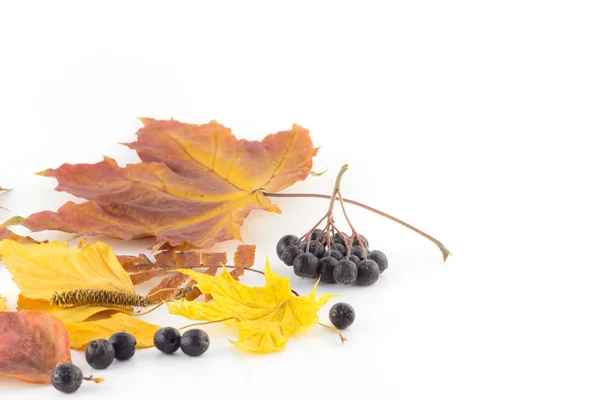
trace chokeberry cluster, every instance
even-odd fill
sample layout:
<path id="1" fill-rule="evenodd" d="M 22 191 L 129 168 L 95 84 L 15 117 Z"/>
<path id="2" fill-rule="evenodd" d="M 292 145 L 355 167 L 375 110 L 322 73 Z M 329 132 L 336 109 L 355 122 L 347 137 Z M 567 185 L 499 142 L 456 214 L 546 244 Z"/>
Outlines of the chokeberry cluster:
<path id="1" fill-rule="evenodd" d="M 363 235 L 355 232 L 351 235 L 338 231 L 331 235 L 331 229 L 314 229 L 300 238 L 292 234 L 285 235 L 278 242 L 276 246 L 277 256 L 287 265 L 293 267 L 295 275 L 305 278 L 320 278 L 320 281 L 325 283 L 354 284 L 364 286 L 371 285 L 377 281 L 382 273 L 387 269 L 388 263 L 386 255 L 381 250 L 370 250 L 367 238 Z"/>

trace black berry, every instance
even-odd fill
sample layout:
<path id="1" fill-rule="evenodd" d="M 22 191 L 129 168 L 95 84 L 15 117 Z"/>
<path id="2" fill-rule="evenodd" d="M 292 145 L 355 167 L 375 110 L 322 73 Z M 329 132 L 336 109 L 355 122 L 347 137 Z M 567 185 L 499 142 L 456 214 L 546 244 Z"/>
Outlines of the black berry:
<path id="1" fill-rule="evenodd" d="M 329 316 L 331 323 L 337 328 L 342 330 L 348 328 L 354 322 L 355 318 L 355 312 L 352 306 L 346 303 L 337 303 L 330 309 Z"/>
<path id="2" fill-rule="evenodd" d="M 281 258 L 283 251 L 290 245 L 297 244 L 299 240 L 297 236 L 290 234 L 283 236 L 278 242 L 276 246 L 276 252 L 278 257 Z"/>
<path id="3" fill-rule="evenodd" d="M 357 285 L 366 286 L 374 284 L 379 278 L 380 274 L 379 267 L 375 261 L 371 260 L 363 260 L 357 265 L 358 269 L 358 273 L 356 283 Z"/>
<path id="4" fill-rule="evenodd" d="M 354 255 L 349 255 L 351 256 L 347 256 L 346 259 L 348 259 L 356 264 L 357 264 L 361 261 L 360 258 Z"/>
<path id="5" fill-rule="evenodd" d="M 320 282 L 329 283 L 335 283 L 335 280 L 333 276 L 333 272 L 336 265 L 338 265 L 339 261 L 332 257 L 324 257 L 319 260 L 320 278 Z"/>
<path id="6" fill-rule="evenodd" d="M 365 258 L 365 254 L 363 250 L 360 246 L 353 246 L 351 250 L 351 255 L 355 255 L 357 257 L 361 260 L 364 260 Z"/>
<path id="7" fill-rule="evenodd" d="M 338 265 L 334 267 L 333 273 L 333 277 L 336 282 L 342 284 L 351 284 L 355 282 L 357 278 L 358 270 L 357 265 L 353 262 L 349 260 L 340 260 Z"/>
<path id="8" fill-rule="evenodd" d="M 179 331 L 174 328 L 170 327 L 163 327 L 156 332 L 154 336 L 154 344 L 157 349 L 166 354 L 172 354 L 178 350 L 180 346 L 181 335 L 180 335 Z"/>
<path id="9" fill-rule="evenodd" d="M 321 233 L 322 231 L 323 230 L 318 228 L 314 230 L 311 235 L 311 240 L 316 240 Z"/>
<path id="10" fill-rule="evenodd" d="M 359 235 L 363 243 L 367 248 L 369 247 L 369 243 L 367 239 L 364 235 L 360 234 Z M 354 239 L 353 237 L 352 246 L 358 246 L 360 245 L 357 237 L 355 235 Z"/>
<path id="11" fill-rule="evenodd" d="M 343 254 L 336 250 L 330 250 L 326 252 L 327 257 L 328 256 L 330 256 L 336 259 L 336 260 L 340 260 L 344 257 Z"/>
<path id="12" fill-rule="evenodd" d="M 313 254 L 318 258 L 322 258 L 326 251 L 326 248 L 324 244 L 319 244 L 315 241 L 314 240 L 310 242 L 309 251 L 309 252 Z"/>
<path id="13" fill-rule="evenodd" d="M 83 374 L 80 368 L 70 363 L 63 363 L 65 364 L 60 364 L 52 371 L 50 379 L 53 386 L 58 390 L 64 393 L 73 393 L 78 390 L 82 383 L 83 379 Z"/>
<path id="14" fill-rule="evenodd" d="M 298 247 L 299 246 L 293 245 L 289 245 L 291 246 L 286 247 L 281 256 L 281 259 L 286 265 L 291 266 L 293 265 L 295 259 L 298 255 L 303 254 L 303 250 Z"/>
<path id="15" fill-rule="evenodd" d="M 181 337 L 180 345 L 182 352 L 189 356 L 199 356 L 206 352 L 210 344 L 210 340 L 208 334 L 204 331 L 200 329 L 192 329 L 185 332 Z"/>
<path id="16" fill-rule="evenodd" d="M 134 336 L 128 333 L 122 332 L 113 334 L 108 341 L 113 345 L 115 352 L 115 357 L 117 360 L 124 361 L 132 358 L 135 353 L 137 342 Z"/>
<path id="17" fill-rule="evenodd" d="M 347 254 L 347 247 L 343 244 L 337 243 L 336 242 L 332 248 L 338 251 L 344 256 L 348 255 Z"/>
<path id="18" fill-rule="evenodd" d="M 108 340 L 102 339 L 98 339 L 88 343 L 85 354 L 86 360 L 87 362 L 92 368 L 100 370 L 108 368 L 113 362 L 115 358 L 115 350 L 112 344 Z"/>
<path id="19" fill-rule="evenodd" d="M 294 261 L 293 264 L 294 273 L 299 277 L 312 278 L 316 277 L 318 269 L 319 261 L 315 255 L 308 253 L 304 253 L 297 256 Z"/>
<path id="20" fill-rule="evenodd" d="M 387 257 L 382 251 L 378 250 L 372 250 L 368 256 L 368 259 L 372 260 L 376 262 L 379 268 L 380 273 L 382 273 L 387 269 L 388 265 L 388 261 Z"/>
<path id="21" fill-rule="evenodd" d="M 346 233 L 342 232 L 340 236 L 340 233 L 335 233 L 333 236 L 333 242 L 335 243 L 339 243 L 345 245 L 344 236 L 348 243 L 350 243 L 350 238 Z"/>

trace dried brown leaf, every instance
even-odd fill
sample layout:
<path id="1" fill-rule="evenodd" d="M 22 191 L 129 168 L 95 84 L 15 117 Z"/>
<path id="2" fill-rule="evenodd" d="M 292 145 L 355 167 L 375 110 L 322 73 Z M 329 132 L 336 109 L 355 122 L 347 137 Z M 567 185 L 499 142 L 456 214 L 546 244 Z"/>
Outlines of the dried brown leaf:
<path id="1" fill-rule="evenodd" d="M 221 253 L 202 253 L 202 265 L 205 266 L 218 266 L 222 264 L 225 265 L 227 264 L 227 253 L 223 252 Z M 212 274 L 210 275 L 214 276 L 216 275 Z"/>
<path id="2" fill-rule="evenodd" d="M 202 265 L 202 258 L 200 253 L 194 251 L 182 252 L 178 252 L 171 248 L 170 250 L 162 252 L 156 255 L 156 265 L 162 268 L 182 268 L 180 267 L 194 268 L 198 267 Z"/>
<path id="3" fill-rule="evenodd" d="M 151 301 L 156 301 L 156 302 L 168 299 L 173 296 L 174 293 L 188 280 L 188 276 L 181 273 L 176 273 L 171 276 L 162 279 L 160 283 L 156 286 L 149 292 L 148 297 Z"/>
<path id="4" fill-rule="evenodd" d="M 126 255 L 118 256 L 117 257 L 119 261 L 125 270 L 129 273 L 135 273 L 150 270 L 159 267 L 150 260 L 147 256 L 143 254 L 139 254 L 138 256 L 130 256 Z"/>
<path id="5" fill-rule="evenodd" d="M 236 250 L 234 254 L 234 265 L 238 267 L 246 268 L 250 268 L 254 265 L 255 259 L 256 245 L 239 245 Z"/>

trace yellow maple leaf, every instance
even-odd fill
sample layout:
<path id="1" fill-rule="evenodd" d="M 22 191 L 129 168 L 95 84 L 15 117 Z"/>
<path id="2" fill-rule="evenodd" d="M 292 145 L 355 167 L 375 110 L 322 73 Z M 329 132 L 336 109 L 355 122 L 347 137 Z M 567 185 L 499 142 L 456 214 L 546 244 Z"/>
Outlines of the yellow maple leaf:
<path id="1" fill-rule="evenodd" d="M 78 350 L 83 350 L 91 340 L 104 339 L 109 339 L 112 334 L 119 332 L 126 332 L 131 334 L 136 338 L 137 348 L 146 348 L 154 346 L 153 339 L 155 334 L 161 327 L 121 313 L 117 313 L 107 319 L 89 322 L 66 323 L 65 326 L 69 334 L 71 341 L 71 348 Z"/>
<path id="2" fill-rule="evenodd" d="M 111 309 L 128 312 L 128 307 L 118 308 L 80 304 L 74 304 L 67 308 L 52 304 L 55 294 L 70 293 L 80 290 L 109 292 L 127 295 L 133 298 L 137 296 L 130 278 L 119 262 L 109 245 L 99 242 L 80 248 L 69 248 L 66 243 L 56 242 L 33 244 L 21 244 L 13 240 L 5 239 L 0 242 L 0 253 L 7 268 L 21 291 L 19 302 L 19 309 L 32 309 L 50 312 L 66 322 L 81 321 L 99 312 Z"/>
<path id="3" fill-rule="evenodd" d="M 197 320 L 216 321 L 227 319 L 224 323 L 236 327 L 240 333 L 237 341 L 232 341 L 239 349 L 261 353 L 277 352 L 284 349 L 289 338 L 296 333 L 300 333 L 318 323 L 318 312 L 323 305 L 337 295 L 326 294 L 316 299 L 316 283 L 309 296 L 296 296 L 292 294 L 288 278 L 284 278 L 274 273 L 267 259 L 264 273 L 266 280 L 264 287 L 249 287 L 237 282 L 225 268 L 218 278 L 188 270 L 178 270 L 197 281 L 197 286 L 202 293 L 211 295 L 212 301 L 205 303 L 201 302 L 179 301 L 167 303 L 170 313 Z"/>
<path id="4" fill-rule="evenodd" d="M 4 312 L 8 311 L 7 302 L 5 297 L 0 296 L 0 312 Z"/>

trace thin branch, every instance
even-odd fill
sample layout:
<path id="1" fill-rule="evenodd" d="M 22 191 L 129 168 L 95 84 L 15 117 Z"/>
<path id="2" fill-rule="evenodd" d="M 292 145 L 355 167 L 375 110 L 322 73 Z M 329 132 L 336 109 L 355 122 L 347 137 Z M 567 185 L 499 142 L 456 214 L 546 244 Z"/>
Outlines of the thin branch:
<path id="1" fill-rule="evenodd" d="M 344 198 L 343 201 L 350 204 L 360 207 L 400 224 L 426 238 L 435 244 L 436 244 L 442 253 L 444 261 L 446 261 L 448 257 L 452 255 L 450 251 L 439 241 L 431 236 L 411 225 L 391 215 L 359 202 L 350 199 Z M 311 198 L 332 199 L 333 196 L 320 194 L 300 193 L 281 193 L 263 192 L 264 195 L 270 197 L 295 198 Z M 338 195 L 334 199 L 339 200 Z"/>

